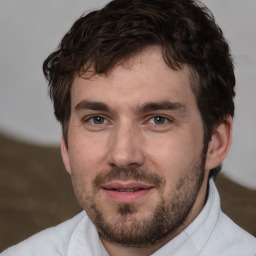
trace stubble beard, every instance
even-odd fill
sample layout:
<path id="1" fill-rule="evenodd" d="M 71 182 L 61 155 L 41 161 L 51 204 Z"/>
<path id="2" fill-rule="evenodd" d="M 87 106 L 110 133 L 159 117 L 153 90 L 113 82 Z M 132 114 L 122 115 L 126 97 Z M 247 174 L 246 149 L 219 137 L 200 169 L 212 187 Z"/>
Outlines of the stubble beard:
<path id="1" fill-rule="evenodd" d="M 144 247 L 151 246 L 155 244 L 174 233 L 184 222 L 188 216 L 194 204 L 204 178 L 205 154 L 202 154 L 194 163 L 188 167 L 184 174 L 178 181 L 175 190 L 170 188 L 169 195 L 171 196 L 163 197 L 163 192 L 166 182 L 164 179 L 157 174 L 151 174 L 136 167 L 127 169 L 122 169 L 116 168 L 98 175 L 93 182 L 94 188 L 90 195 L 84 196 L 80 189 L 83 185 L 73 174 L 72 181 L 76 195 L 80 204 L 85 210 L 97 229 L 100 235 L 108 241 L 122 246 L 139 248 Z M 100 200 L 98 200 L 97 195 L 99 188 L 103 182 L 108 182 L 115 179 L 120 180 L 146 181 L 155 186 L 159 191 L 161 198 L 159 202 L 147 216 L 136 218 L 137 208 L 135 204 L 122 204 L 118 205 L 116 212 L 113 216 L 106 216 L 104 209 L 101 207 Z M 172 195 L 174 190 L 176 194 Z M 173 197 L 173 200 L 168 199 Z"/>

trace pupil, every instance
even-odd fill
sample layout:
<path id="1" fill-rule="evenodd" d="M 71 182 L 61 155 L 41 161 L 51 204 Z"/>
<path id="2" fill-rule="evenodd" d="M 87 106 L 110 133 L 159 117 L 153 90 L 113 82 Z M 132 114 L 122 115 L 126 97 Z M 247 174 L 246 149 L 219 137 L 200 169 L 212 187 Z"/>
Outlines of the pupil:
<path id="1" fill-rule="evenodd" d="M 97 124 L 102 124 L 104 121 L 102 117 L 98 116 L 96 117 L 94 117 L 94 123 Z"/>
<path id="2" fill-rule="evenodd" d="M 165 120 L 165 118 L 160 116 L 156 117 L 155 116 L 154 120 L 156 124 L 163 124 Z"/>

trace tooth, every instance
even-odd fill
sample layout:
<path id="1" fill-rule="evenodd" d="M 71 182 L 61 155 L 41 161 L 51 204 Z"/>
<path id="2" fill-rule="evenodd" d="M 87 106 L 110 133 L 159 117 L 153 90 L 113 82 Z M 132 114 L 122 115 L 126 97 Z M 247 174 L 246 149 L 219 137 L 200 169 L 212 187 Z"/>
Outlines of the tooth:
<path id="1" fill-rule="evenodd" d="M 136 189 L 119 189 L 119 192 L 132 192 L 136 191 Z"/>

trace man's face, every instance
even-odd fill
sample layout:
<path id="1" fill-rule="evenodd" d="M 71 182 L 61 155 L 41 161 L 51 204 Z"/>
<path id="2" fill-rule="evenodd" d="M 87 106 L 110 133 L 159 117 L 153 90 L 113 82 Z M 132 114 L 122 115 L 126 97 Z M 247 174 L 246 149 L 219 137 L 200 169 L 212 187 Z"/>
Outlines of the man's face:
<path id="1" fill-rule="evenodd" d="M 191 89 L 189 70 L 185 65 L 181 71 L 174 71 L 167 66 L 162 57 L 161 49 L 155 47 L 140 54 L 121 65 L 117 66 L 106 76 L 96 76 L 90 79 L 75 78 L 71 92 L 71 114 L 68 131 L 68 150 L 62 140 L 62 151 L 65 165 L 72 178 L 74 189 L 78 200 L 96 226 L 103 240 L 130 246 L 140 246 L 153 244 L 174 233 L 192 216 L 198 205 L 198 198 L 202 198 L 201 184 L 207 183 L 204 173 L 205 156 L 203 142 L 203 127 L 201 117 L 197 107 L 195 97 Z"/>

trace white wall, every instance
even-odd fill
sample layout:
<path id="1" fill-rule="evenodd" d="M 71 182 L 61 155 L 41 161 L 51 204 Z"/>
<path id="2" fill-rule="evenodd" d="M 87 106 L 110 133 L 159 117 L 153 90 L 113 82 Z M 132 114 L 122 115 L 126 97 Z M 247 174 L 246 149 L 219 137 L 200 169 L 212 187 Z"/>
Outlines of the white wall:
<path id="1" fill-rule="evenodd" d="M 105 4 L 108 0 L 68 0 L 1 0 L 0 9 L 0 130 L 17 138 L 40 144 L 58 144 L 61 136 L 60 128 L 54 118 L 52 107 L 47 94 L 47 86 L 41 70 L 42 62 L 55 48 L 64 34 L 78 17 L 85 11 L 89 11 Z M 235 61 L 237 81 L 236 116 L 234 123 L 234 131 L 233 144 L 229 155 L 224 164 L 224 170 L 227 175 L 240 183 L 256 189 L 256 97 L 256 88 L 255 84 L 256 78 L 256 0 L 208 0 L 204 1 L 213 12 L 218 24 L 222 27 L 227 38 L 230 42 Z"/>
<path id="2" fill-rule="evenodd" d="M 256 189 L 256 107 L 256 15 L 256 0 L 206 0 L 207 5 L 213 12 L 216 20 L 223 30 L 225 35 L 231 46 L 232 52 L 235 62 L 235 70 L 237 82 L 236 89 L 237 96 L 235 101 L 236 107 L 236 112 L 234 122 L 233 137 L 233 141 L 230 152 L 224 164 L 223 169 L 226 174 L 233 179 L 249 187 Z"/>

